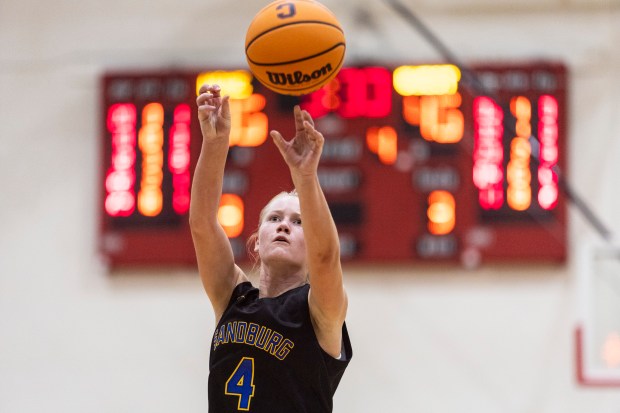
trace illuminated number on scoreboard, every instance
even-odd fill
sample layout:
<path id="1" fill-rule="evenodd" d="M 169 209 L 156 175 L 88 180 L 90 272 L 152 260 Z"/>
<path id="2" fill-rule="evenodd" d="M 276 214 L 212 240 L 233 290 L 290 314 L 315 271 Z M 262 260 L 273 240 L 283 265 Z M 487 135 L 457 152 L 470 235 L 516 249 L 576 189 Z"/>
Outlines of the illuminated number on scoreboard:
<path id="1" fill-rule="evenodd" d="M 263 144 L 268 136 L 268 122 L 267 115 L 262 112 L 266 103 L 264 96 L 259 94 L 251 94 L 248 98 L 242 99 L 234 99 L 230 100 L 230 106 L 232 117 L 232 121 L 230 137 L 230 146 L 234 146 L 255 147 Z"/>
<path id="2" fill-rule="evenodd" d="M 341 103 L 337 111 L 340 116 L 347 119 L 362 117 L 373 118 L 381 118 L 387 116 L 391 111 L 391 97 L 392 93 L 391 80 L 391 73 L 384 68 L 374 67 L 369 67 L 365 68 L 346 68 L 341 70 L 338 77 L 341 93 Z"/>
<path id="3" fill-rule="evenodd" d="M 226 234 L 230 238 L 235 238 L 239 236 L 243 230 L 244 226 L 244 207 L 242 199 L 238 196 L 234 194 L 222 194 L 217 215 L 219 223 L 220 223 Z"/>
<path id="4" fill-rule="evenodd" d="M 388 116 L 392 109 L 392 75 L 388 69 L 381 67 L 368 67 L 364 68 L 344 68 L 340 70 L 336 78 L 324 87 L 303 98 L 301 107 L 309 112 L 313 118 L 320 118 L 331 112 L 335 112 L 343 118 L 349 119 L 365 117 L 370 118 L 382 118 Z"/>
<path id="5" fill-rule="evenodd" d="M 191 118 L 191 111 L 189 105 L 183 104 L 177 106 L 174 112 L 173 124 L 170 130 L 169 147 L 169 156 L 168 161 L 169 169 L 172 174 L 172 183 L 173 187 L 172 200 L 172 205 L 175 212 L 181 215 L 187 213 L 189 208 L 191 179 L 190 181 L 190 164 L 191 156 L 190 152 L 191 136 L 190 124 Z"/>
<path id="6" fill-rule="evenodd" d="M 477 97 L 474 101 L 473 114 L 474 122 L 473 181 L 478 191 L 480 207 L 487 210 L 498 210 L 503 204 L 503 184 L 504 180 L 503 167 L 504 156 L 503 151 L 503 113 L 500 107 L 491 99 L 487 97 Z"/>
<path id="7" fill-rule="evenodd" d="M 512 138 L 510 146 L 510 159 L 507 165 L 507 204 L 513 209 L 519 211 L 524 211 L 530 207 L 532 194 L 531 181 L 530 159 L 531 155 L 531 146 L 528 139 L 531 135 L 531 117 L 532 113 L 530 100 L 523 96 L 519 96 L 512 99 L 510 105 L 511 112 L 516 119 L 516 136 Z"/>
<path id="8" fill-rule="evenodd" d="M 444 144 L 451 143 L 457 143 L 463 138 L 464 128 L 464 118 L 462 113 L 459 108 L 461 104 L 461 95 L 458 93 L 448 95 L 418 96 L 407 96 L 403 98 L 403 117 L 409 124 L 419 126 L 421 136 L 426 140 Z"/>
<path id="9" fill-rule="evenodd" d="M 111 216 L 125 217 L 131 215 L 135 208 L 135 196 L 134 185 L 136 177 L 135 171 L 136 153 L 135 148 L 136 142 L 136 110 L 135 105 L 128 103 L 113 104 L 108 110 L 106 126 L 108 131 L 111 135 L 112 152 L 111 157 L 111 166 L 106 175 L 105 184 L 107 194 L 104 207 L 107 213 Z"/>
<path id="10" fill-rule="evenodd" d="M 140 190 L 138 193 L 138 209 L 141 214 L 145 216 L 152 217 L 157 215 L 161 212 L 163 205 L 163 195 L 162 191 L 163 173 L 163 151 L 164 135 L 163 131 L 164 115 L 164 110 L 161 104 L 157 103 L 150 103 L 143 108 L 142 115 L 142 126 L 138 133 L 138 145 L 142 154 L 142 176 L 140 184 Z"/>
<path id="11" fill-rule="evenodd" d="M 397 144 L 398 138 L 396 130 L 390 126 L 386 126 L 382 127 L 371 127 L 367 129 L 366 139 L 367 145 L 370 151 L 378 155 L 379 160 L 384 164 L 391 165 L 395 163 L 397 158 Z"/>
<path id="12" fill-rule="evenodd" d="M 557 100 L 552 96 L 548 95 L 544 95 L 539 98 L 538 107 L 539 116 L 538 131 L 538 136 L 540 143 L 540 154 L 538 172 L 538 178 L 540 186 L 538 194 L 538 201 L 542 208 L 546 210 L 554 209 L 557 205 L 559 191 L 557 174 L 554 170 L 557 166 L 559 154 L 558 143 L 558 105 Z"/>
<path id="13" fill-rule="evenodd" d="M 449 234 L 454 228 L 456 223 L 455 202 L 454 197 L 450 192 L 442 190 L 435 190 L 428 196 L 428 207 L 427 211 L 428 223 L 428 229 L 431 234 L 436 235 L 442 235 Z"/>
<path id="14" fill-rule="evenodd" d="M 254 373 L 254 358 L 244 357 L 241 360 L 234 371 L 228 379 L 225 386 L 225 395 L 238 396 L 238 410 L 248 411 L 250 407 L 250 403 L 253 396 L 255 387 L 253 383 Z"/>

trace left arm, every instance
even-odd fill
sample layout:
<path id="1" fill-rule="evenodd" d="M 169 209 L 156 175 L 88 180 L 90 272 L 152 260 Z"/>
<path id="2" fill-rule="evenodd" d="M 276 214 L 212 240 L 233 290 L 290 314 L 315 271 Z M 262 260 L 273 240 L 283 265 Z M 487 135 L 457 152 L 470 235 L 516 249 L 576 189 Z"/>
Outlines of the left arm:
<path id="1" fill-rule="evenodd" d="M 316 335 L 322 348 L 331 355 L 337 358 L 341 351 L 342 329 L 346 314 L 348 302 L 343 283 L 343 277 L 340 259 L 340 248 L 337 230 L 324 195 L 319 183 L 317 172 L 324 141 L 324 137 L 315 128 L 310 114 L 296 106 L 294 110 L 297 134 L 291 141 L 285 141 L 279 132 L 274 131 L 270 134 L 289 167 L 294 185 L 299 197 L 303 228 L 307 251 L 308 268 L 311 288 L 308 299 L 311 316 Z"/>

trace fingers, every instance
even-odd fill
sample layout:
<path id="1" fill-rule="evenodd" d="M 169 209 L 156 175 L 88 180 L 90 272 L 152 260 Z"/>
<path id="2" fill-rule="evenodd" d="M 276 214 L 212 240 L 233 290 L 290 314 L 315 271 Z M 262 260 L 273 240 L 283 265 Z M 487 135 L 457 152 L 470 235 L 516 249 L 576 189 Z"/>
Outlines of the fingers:
<path id="1" fill-rule="evenodd" d="M 314 129 L 314 123 L 313 119 L 308 111 L 304 110 L 302 112 L 302 117 L 305 122 L 308 122 Z"/>
<path id="2" fill-rule="evenodd" d="M 317 131 L 314 127 L 313 123 L 309 121 L 304 121 L 304 126 L 308 139 L 321 145 L 324 140 L 324 138 L 321 132 Z"/>
<path id="3" fill-rule="evenodd" d="M 199 95 L 196 99 L 197 106 L 201 109 L 215 110 L 217 106 L 217 101 L 213 94 L 210 90 L 206 90 Z"/>
<path id="4" fill-rule="evenodd" d="M 284 155 L 286 147 L 286 142 L 282 136 L 278 131 L 273 130 L 270 132 L 270 136 L 271 136 L 274 143 L 282 155 Z"/>
<path id="5" fill-rule="evenodd" d="M 221 89 L 219 85 L 210 85 L 205 83 L 201 86 L 199 90 L 199 94 L 197 98 L 197 103 L 201 103 L 204 104 L 207 100 L 211 99 L 213 103 L 217 101 L 221 98 Z"/>
<path id="6" fill-rule="evenodd" d="M 209 113 L 217 111 L 221 106 L 221 113 L 223 117 L 230 118 L 229 96 L 221 97 L 221 89 L 219 85 L 211 85 L 204 83 L 199 90 L 199 94 L 196 99 L 196 103 L 200 112 Z"/>
<path id="7" fill-rule="evenodd" d="M 213 108 L 215 107 L 217 102 L 215 101 L 211 93 L 205 93 L 203 94 L 198 96 L 196 100 L 197 106 L 201 107 L 204 106 L 209 106 Z"/>
<path id="8" fill-rule="evenodd" d="M 216 84 L 212 85 L 206 83 L 201 86 L 199 90 L 199 94 L 210 92 L 217 96 L 218 97 L 220 96 L 221 88 L 220 86 Z"/>
<path id="9" fill-rule="evenodd" d="M 308 121 L 314 127 L 314 122 L 310 114 L 307 110 L 302 110 L 299 105 L 294 105 L 294 115 L 296 127 L 296 131 L 300 131 L 304 130 L 303 122 Z"/>
<path id="10" fill-rule="evenodd" d="M 294 108 L 294 115 L 296 131 L 300 132 L 304 131 L 303 120 L 303 115 L 299 105 L 295 105 Z"/>
<path id="11" fill-rule="evenodd" d="M 230 107 L 229 100 L 229 96 L 227 95 L 222 98 L 221 99 L 221 116 L 226 119 L 230 119 L 231 117 Z"/>

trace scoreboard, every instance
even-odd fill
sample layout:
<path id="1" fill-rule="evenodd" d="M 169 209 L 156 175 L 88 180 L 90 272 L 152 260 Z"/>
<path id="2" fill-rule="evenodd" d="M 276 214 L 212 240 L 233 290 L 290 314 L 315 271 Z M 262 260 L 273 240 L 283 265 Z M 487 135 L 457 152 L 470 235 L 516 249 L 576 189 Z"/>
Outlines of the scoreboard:
<path id="1" fill-rule="evenodd" d="M 296 104 L 309 111 L 326 140 L 319 168 L 319 178 L 339 231 L 342 259 L 346 262 L 406 263 L 449 262 L 471 265 L 492 261 L 564 263 L 566 253 L 566 208 L 558 172 L 566 167 L 567 69 L 554 61 L 515 64 L 486 64 L 471 67 L 485 90 L 479 93 L 465 87 L 460 68 L 449 64 L 375 65 L 344 67 L 333 81 L 314 93 L 298 97 L 279 95 L 265 88 L 245 69 L 110 73 L 102 77 L 101 135 L 100 250 L 111 266 L 195 265 L 195 257 L 188 221 L 192 175 L 202 144 L 195 102 L 198 88 L 204 83 L 218 83 L 230 98 L 233 123 L 218 219 L 228 235 L 238 261 L 247 260 L 245 241 L 258 225 L 258 213 L 274 194 L 293 189 L 288 169 L 268 134 L 277 129 L 288 139 L 295 134 L 292 108 Z"/>

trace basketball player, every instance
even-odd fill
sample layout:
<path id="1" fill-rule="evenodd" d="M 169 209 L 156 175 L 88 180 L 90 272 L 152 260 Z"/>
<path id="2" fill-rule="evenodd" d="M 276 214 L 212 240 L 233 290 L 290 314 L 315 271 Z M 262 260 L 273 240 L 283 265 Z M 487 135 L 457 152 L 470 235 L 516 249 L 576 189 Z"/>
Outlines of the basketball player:
<path id="1" fill-rule="evenodd" d="M 337 231 L 317 177 L 317 170 L 324 140 L 322 134 L 315 130 L 311 116 L 296 105 L 294 112 L 296 135 L 288 142 L 275 130 L 270 135 L 288 166 L 296 191 L 277 195 L 266 205 L 259 217 L 259 226 L 251 247 L 259 257 L 259 287 L 255 288 L 241 269 L 235 264 L 230 244 L 217 218 L 229 141 L 231 118 L 228 97 L 220 95 L 220 87 L 216 85 L 202 85 L 197 99 L 198 113 L 203 137 L 202 150 L 195 170 L 191 196 L 190 223 L 202 282 L 215 312 L 216 330 L 211 344 L 208 392 L 210 412 L 219 413 L 246 411 L 258 413 L 331 412 L 333 395 L 353 353 L 345 324 L 347 298 L 343 284 Z"/>

